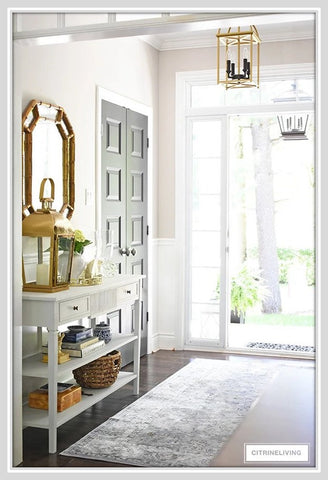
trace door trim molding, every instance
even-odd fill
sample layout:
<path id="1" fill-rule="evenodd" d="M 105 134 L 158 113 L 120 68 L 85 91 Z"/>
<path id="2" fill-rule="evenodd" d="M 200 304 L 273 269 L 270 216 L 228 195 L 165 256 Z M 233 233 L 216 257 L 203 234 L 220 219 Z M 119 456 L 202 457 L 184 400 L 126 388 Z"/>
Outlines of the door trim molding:
<path id="1" fill-rule="evenodd" d="M 152 233 L 153 203 L 152 189 L 153 179 L 153 108 L 144 104 L 138 102 L 130 98 L 121 95 L 97 85 L 96 90 L 96 148 L 95 196 L 95 207 L 96 229 L 97 233 L 101 231 L 101 135 L 101 102 L 104 100 L 134 111 L 148 117 L 148 136 L 149 140 L 148 157 L 148 172 L 147 193 L 148 197 L 147 208 L 147 222 Z M 153 281 L 152 277 L 153 265 L 153 259 L 152 242 L 148 240 L 148 268 L 146 273 L 148 280 L 148 308 L 149 316 L 147 340 L 147 353 L 152 353 L 152 333 L 153 303 L 153 294 L 152 287 Z M 99 240 L 97 237 L 97 253 L 99 253 Z"/>
<path id="2" fill-rule="evenodd" d="M 247 113 L 258 112 L 288 111 L 292 108 L 297 110 L 308 111 L 318 110 L 319 104 L 318 97 L 316 96 L 315 104 L 309 103 L 297 105 L 289 103 L 279 105 L 233 106 L 191 108 L 191 87 L 194 85 L 215 84 L 215 70 L 205 70 L 203 71 L 188 71 L 176 72 L 175 145 L 175 158 L 180 160 L 175 162 L 175 227 L 177 256 L 179 260 L 177 264 L 178 288 L 177 294 L 178 302 L 177 317 L 180 321 L 177 338 L 177 349 L 184 349 L 186 342 L 186 305 L 186 259 L 185 250 L 187 242 L 186 229 L 186 210 L 187 206 L 186 197 L 186 175 L 188 148 L 186 137 L 188 119 L 198 115 L 223 115 Z M 267 79 L 274 75 L 274 79 L 284 79 L 289 76 L 310 78 L 317 75 L 317 65 L 312 63 L 304 64 L 287 65 L 263 66 L 262 78 Z M 227 260 L 228 234 L 228 225 L 226 224 L 223 232 L 221 250 L 224 259 Z M 220 327 L 223 328 L 224 313 L 228 307 L 227 297 L 223 305 L 222 315 L 220 315 Z M 224 176 L 228 176 L 228 166 L 225 166 Z M 228 333 L 225 329 L 225 344 L 228 340 Z M 317 112 L 316 117 L 316 123 L 319 128 Z M 230 285 L 225 285 L 226 292 Z M 225 269 L 229 268 L 226 262 Z M 227 185 L 221 186 L 227 189 Z M 227 248 L 224 254 L 223 248 Z M 316 140 L 318 146 L 318 136 Z"/>

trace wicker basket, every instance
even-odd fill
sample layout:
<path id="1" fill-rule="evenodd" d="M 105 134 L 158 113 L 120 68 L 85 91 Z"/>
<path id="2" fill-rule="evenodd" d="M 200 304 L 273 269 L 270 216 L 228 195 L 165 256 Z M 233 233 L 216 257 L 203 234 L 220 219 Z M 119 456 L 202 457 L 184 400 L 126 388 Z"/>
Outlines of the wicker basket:
<path id="1" fill-rule="evenodd" d="M 108 354 L 99 358 L 96 360 L 74 370 L 73 369 L 73 374 L 76 381 L 81 387 L 88 388 L 102 388 L 110 386 L 116 381 L 121 365 L 122 360 L 121 357 L 121 352 L 114 350 Z"/>

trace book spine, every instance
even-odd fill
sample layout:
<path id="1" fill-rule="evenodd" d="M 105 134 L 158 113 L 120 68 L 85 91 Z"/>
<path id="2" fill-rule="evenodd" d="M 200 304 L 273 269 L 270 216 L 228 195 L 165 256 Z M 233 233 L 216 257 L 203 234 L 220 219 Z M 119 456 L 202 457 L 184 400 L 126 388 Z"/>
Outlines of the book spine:
<path id="1" fill-rule="evenodd" d="M 92 336 L 92 334 L 91 330 L 87 332 L 74 333 L 76 334 L 69 333 L 65 333 L 65 335 L 63 341 L 66 342 L 77 342 L 90 337 Z"/>
<path id="2" fill-rule="evenodd" d="M 62 345 L 62 349 L 72 349 L 81 350 L 85 348 L 91 344 L 97 343 L 99 341 L 98 336 L 96 339 L 92 338 L 89 342 L 88 339 L 83 340 L 80 342 L 63 342 Z"/>
<path id="3" fill-rule="evenodd" d="M 91 352 L 103 346 L 106 343 L 102 340 L 98 341 L 98 342 L 91 344 L 87 346 L 81 350 L 77 349 L 66 349 L 62 348 L 62 352 L 65 353 L 69 354 L 70 356 L 75 357 L 81 358 Z M 43 345 L 42 349 L 42 353 L 48 354 L 48 347 Z"/>
<path id="4" fill-rule="evenodd" d="M 104 343 L 104 341 L 99 341 L 98 343 L 92 344 L 88 346 L 82 350 L 77 351 L 71 350 L 68 351 L 69 355 L 71 355 L 71 352 L 78 352 L 80 353 L 79 357 L 83 357 L 88 355 L 89 354 L 102 347 L 103 347 Z M 73 355 L 71 356 L 76 356 L 74 355 Z"/>

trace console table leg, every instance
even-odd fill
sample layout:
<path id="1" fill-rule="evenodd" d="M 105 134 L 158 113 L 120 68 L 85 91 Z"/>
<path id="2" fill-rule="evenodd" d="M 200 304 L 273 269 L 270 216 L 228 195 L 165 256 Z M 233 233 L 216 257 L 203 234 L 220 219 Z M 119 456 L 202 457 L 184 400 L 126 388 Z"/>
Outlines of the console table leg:
<path id="1" fill-rule="evenodd" d="M 49 453 L 55 453 L 57 450 L 57 376 L 58 354 L 58 330 L 48 330 L 48 412 L 49 430 L 48 434 L 49 442 Z"/>
<path id="2" fill-rule="evenodd" d="M 133 394 L 138 396 L 139 392 L 139 388 L 140 380 L 139 381 L 140 373 L 140 346 L 141 326 L 142 304 L 142 280 L 139 280 L 139 286 L 138 284 L 139 292 L 139 297 L 135 303 L 135 314 L 136 318 L 135 323 L 135 333 L 138 337 L 138 340 L 134 342 L 134 361 L 133 365 L 134 373 L 136 374 L 136 378 L 133 382 Z"/>

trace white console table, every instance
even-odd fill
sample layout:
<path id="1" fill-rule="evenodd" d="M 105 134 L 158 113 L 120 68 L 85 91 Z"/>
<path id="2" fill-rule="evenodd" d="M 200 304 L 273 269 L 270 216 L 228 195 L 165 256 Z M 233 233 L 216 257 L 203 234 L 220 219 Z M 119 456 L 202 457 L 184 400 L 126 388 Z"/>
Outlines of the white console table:
<path id="1" fill-rule="evenodd" d="M 72 287 L 68 290 L 55 293 L 45 293 L 23 292 L 23 326 L 32 326 L 37 327 L 40 348 L 43 328 L 47 328 L 48 332 L 48 364 L 42 362 L 42 356 L 41 352 L 23 359 L 23 376 L 47 378 L 49 387 L 49 400 L 48 411 L 31 408 L 27 405 L 23 407 L 23 427 L 29 426 L 49 429 L 49 453 L 55 453 L 57 449 L 57 428 L 83 411 L 133 380 L 134 394 L 139 394 L 140 338 L 142 287 L 142 275 L 120 275 L 104 280 L 101 285 L 90 286 Z M 91 327 L 96 323 L 94 317 L 134 304 L 135 308 L 135 325 L 134 332 L 128 335 L 122 334 L 113 335 L 112 340 L 101 348 L 83 358 L 73 358 L 62 364 L 57 363 L 58 333 L 60 327 L 88 316 L 91 320 Z M 57 412 L 57 382 L 71 381 L 76 383 L 72 376 L 73 370 L 129 343 L 133 344 L 134 351 L 133 362 L 133 372 L 120 372 L 116 381 L 112 386 L 105 388 L 88 390 L 83 388 L 84 393 L 92 393 L 91 397 L 83 395 L 80 402 L 61 412 Z"/>

